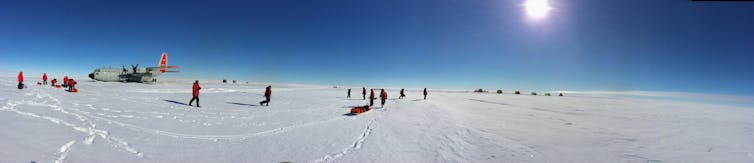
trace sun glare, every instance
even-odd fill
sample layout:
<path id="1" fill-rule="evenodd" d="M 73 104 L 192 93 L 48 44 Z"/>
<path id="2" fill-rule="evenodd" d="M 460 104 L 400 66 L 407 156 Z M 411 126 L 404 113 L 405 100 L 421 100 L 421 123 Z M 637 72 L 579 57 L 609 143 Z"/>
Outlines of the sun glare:
<path id="1" fill-rule="evenodd" d="M 549 3 L 548 0 L 526 0 L 526 1 L 523 6 L 525 7 L 528 16 L 535 19 L 540 19 L 546 17 L 552 8 Z"/>

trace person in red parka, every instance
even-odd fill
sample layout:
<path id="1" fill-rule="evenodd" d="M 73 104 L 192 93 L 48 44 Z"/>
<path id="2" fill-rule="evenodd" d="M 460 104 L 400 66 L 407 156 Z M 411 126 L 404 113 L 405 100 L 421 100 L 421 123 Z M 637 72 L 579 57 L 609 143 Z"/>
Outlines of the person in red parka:
<path id="1" fill-rule="evenodd" d="M 198 80 L 196 80 L 193 85 L 192 88 L 192 94 L 193 96 L 189 103 L 190 106 L 194 106 L 192 104 L 195 99 L 196 101 L 197 107 L 200 107 L 199 102 L 199 90 L 202 88 L 199 85 L 199 84 Z"/>
<path id="2" fill-rule="evenodd" d="M 388 97 L 387 98 L 387 94 L 384 89 L 381 89 L 380 97 L 381 101 L 381 107 L 384 107 L 384 105 Z"/>
<path id="3" fill-rule="evenodd" d="M 23 89 L 24 85 L 23 84 L 23 73 L 21 70 L 18 75 L 18 80 L 19 84 L 18 85 L 18 89 Z"/>
<path id="4" fill-rule="evenodd" d="M 374 90 L 372 89 L 370 89 L 370 102 L 369 106 L 373 106 L 373 104 L 375 97 Z"/>
<path id="5" fill-rule="evenodd" d="M 57 82 L 57 78 L 56 80 L 55 78 L 51 80 L 51 85 L 54 87 Z"/>
<path id="6" fill-rule="evenodd" d="M 68 86 L 67 83 L 68 85 L 68 80 L 69 80 L 68 76 L 64 76 L 62 84 L 63 87 L 67 87 Z"/>
<path id="7" fill-rule="evenodd" d="M 366 90 L 364 86 L 362 89 L 363 100 L 366 100 Z"/>
<path id="8" fill-rule="evenodd" d="M 260 102 L 260 105 L 267 104 L 265 105 L 269 106 L 269 104 L 271 96 L 271 87 L 269 84 L 266 88 L 266 90 L 264 96 L 267 99 L 265 100 Z"/>
<path id="9" fill-rule="evenodd" d="M 68 84 L 69 92 L 73 92 L 74 88 L 75 90 L 75 85 L 77 84 L 75 80 L 71 78 L 68 80 L 67 86 Z"/>
<path id="10" fill-rule="evenodd" d="M 47 83 L 47 76 L 45 72 L 42 77 L 43 81 L 43 85 L 46 85 Z"/>
<path id="11" fill-rule="evenodd" d="M 427 92 L 427 88 L 424 88 L 423 94 L 424 96 L 424 100 L 426 100 Z"/>

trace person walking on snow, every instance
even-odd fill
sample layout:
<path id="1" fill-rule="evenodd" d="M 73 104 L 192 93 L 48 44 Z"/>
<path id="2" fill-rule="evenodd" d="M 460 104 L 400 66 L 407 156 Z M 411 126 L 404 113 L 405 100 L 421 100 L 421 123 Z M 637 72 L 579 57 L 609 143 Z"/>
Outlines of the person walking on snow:
<path id="1" fill-rule="evenodd" d="M 399 99 L 401 99 L 405 97 L 404 91 L 403 87 L 400 91 L 400 94 Z"/>
<path id="2" fill-rule="evenodd" d="M 42 77 L 43 81 L 43 85 L 47 85 L 47 78 L 48 80 L 46 73 L 44 73 Z"/>
<path id="3" fill-rule="evenodd" d="M 190 106 L 194 106 L 192 104 L 195 99 L 196 101 L 197 107 L 200 107 L 199 100 L 199 90 L 202 88 L 199 85 L 199 84 L 198 80 L 196 80 L 192 87 L 192 94 L 193 96 L 189 103 Z"/>
<path id="4" fill-rule="evenodd" d="M 374 98 L 375 100 L 374 90 L 372 89 L 370 89 L 370 101 L 369 106 L 373 106 Z"/>
<path id="5" fill-rule="evenodd" d="M 18 75 L 18 83 L 19 81 L 18 85 L 18 89 L 23 89 L 24 85 L 23 84 L 23 73 L 21 70 Z"/>
<path id="6" fill-rule="evenodd" d="M 363 100 L 366 100 L 366 90 L 364 86 L 362 89 Z"/>
<path id="7" fill-rule="evenodd" d="M 427 92 L 427 88 L 424 88 L 423 94 L 424 96 L 424 100 L 426 100 Z"/>
<path id="8" fill-rule="evenodd" d="M 381 89 L 380 100 L 381 98 L 381 107 L 384 107 L 384 105 L 388 97 L 387 98 L 387 94 L 384 89 Z"/>
<path id="9" fill-rule="evenodd" d="M 349 88 L 347 92 L 347 98 L 349 98 L 350 100 L 351 96 L 351 89 Z"/>
<path id="10" fill-rule="evenodd" d="M 269 105 L 271 93 L 271 87 L 269 84 L 266 88 L 266 90 L 264 96 L 266 99 L 267 100 L 263 101 L 260 102 L 260 107 L 262 104 L 266 104 L 268 107 Z"/>

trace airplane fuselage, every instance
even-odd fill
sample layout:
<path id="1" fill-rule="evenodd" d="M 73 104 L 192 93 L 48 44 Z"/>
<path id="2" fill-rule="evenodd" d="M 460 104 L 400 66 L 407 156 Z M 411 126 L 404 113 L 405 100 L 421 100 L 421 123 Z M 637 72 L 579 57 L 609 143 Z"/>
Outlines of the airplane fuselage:
<path id="1" fill-rule="evenodd" d="M 91 73 L 88 76 L 92 79 L 99 81 L 110 82 L 152 82 L 156 81 L 156 77 L 162 73 L 171 72 L 179 72 L 174 70 L 179 67 L 175 66 L 167 66 L 167 53 L 163 52 L 161 56 L 157 67 L 138 68 L 138 63 L 135 67 L 133 64 L 131 69 L 126 69 L 125 66 L 122 68 L 100 68 L 96 69 Z"/>
<path id="2" fill-rule="evenodd" d="M 97 68 L 94 72 L 89 74 L 90 78 L 98 81 L 111 82 L 151 82 L 155 80 L 157 76 L 161 74 L 159 70 L 146 68 L 138 68 L 134 73 L 133 69 L 129 69 L 109 68 Z"/>

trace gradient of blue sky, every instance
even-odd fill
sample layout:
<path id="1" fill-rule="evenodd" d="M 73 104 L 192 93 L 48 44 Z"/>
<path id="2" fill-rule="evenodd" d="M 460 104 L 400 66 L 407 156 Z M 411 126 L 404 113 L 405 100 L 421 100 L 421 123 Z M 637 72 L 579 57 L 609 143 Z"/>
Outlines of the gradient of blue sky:
<path id="1" fill-rule="evenodd" d="M 622 1 L 580 0 L 552 0 L 554 11 L 545 19 L 534 21 L 527 19 L 520 0 L 506 1 L 469 0 L 385 1 L 346 0 L 310 1 L 279 0 L 275 1 L 67 1 L 12 0 L 0 2 L 0 71 L 67 72 L 82 76 L 99 67 L 138 63 L 142 65 L 156 65 L 161 51 L 169 52 L 169 64 L 182 66 L 181 73 L 165 75 L 169 77 L 214 78 L 302 83 L 388 86 L 404 87 L 495 88 L 531 90 L 628 90 L 673 91 L 754 95 L 754 2 L 708 2 L 640 0 Z"/>

